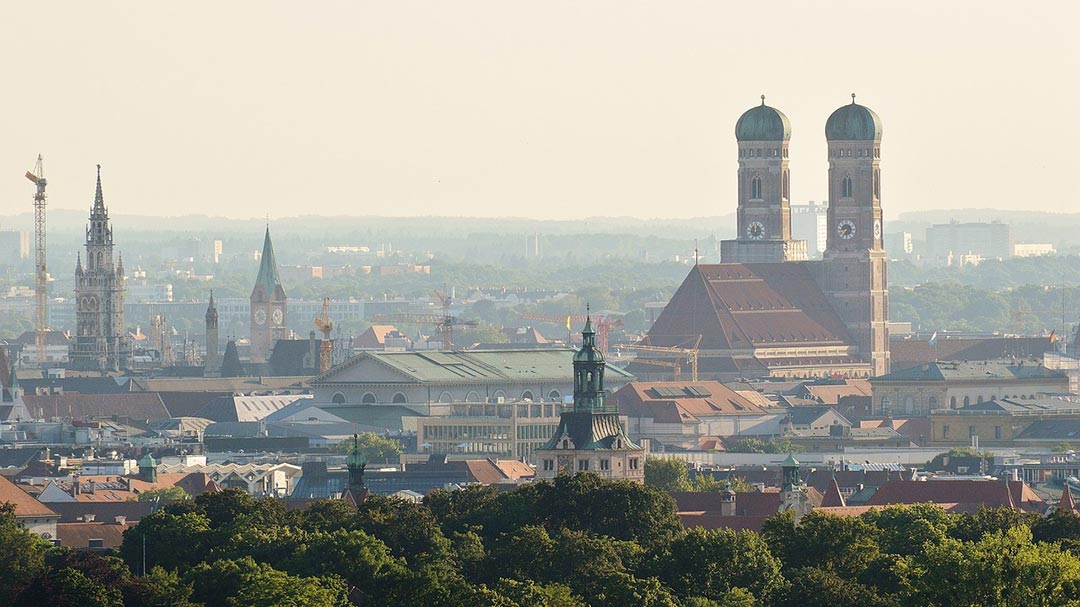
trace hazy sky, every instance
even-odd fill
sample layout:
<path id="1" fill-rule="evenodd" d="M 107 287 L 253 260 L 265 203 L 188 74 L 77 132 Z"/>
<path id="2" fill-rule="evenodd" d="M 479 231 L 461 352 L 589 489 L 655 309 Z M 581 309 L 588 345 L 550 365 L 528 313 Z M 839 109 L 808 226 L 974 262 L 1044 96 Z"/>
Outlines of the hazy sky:
<path id="1" fill-rule="evenodd" d="M 796 203 L 826 196 L 825 119 L 854 92 L 883 118 L 883 202 L 888 216 L 911 210 L 970 207 L 1078 210 L 1073 149 L 1080 137 L 1076 107 L 1080 69 L 1079 2 L 700 2 L 566 1 L 304 2 L 248 1 L 126 2 L 5 2 L 0 18 L 0 67 L 4 93 L 0 123 L 0 215 L 29 210 L 33 188 L 21 175 L 44 153 L 51 206 L 87 210 L 92 200 L 95 163 L 102 163 L 106 199 L 113 214 L 217 214 L 234 217 L 334 214 L 520 216 L 543 218 L 606 215 L 689 217 L 730 213 L 735 209 L 735 120 L 763 94 L 792 120 L 792 195 Z"/>

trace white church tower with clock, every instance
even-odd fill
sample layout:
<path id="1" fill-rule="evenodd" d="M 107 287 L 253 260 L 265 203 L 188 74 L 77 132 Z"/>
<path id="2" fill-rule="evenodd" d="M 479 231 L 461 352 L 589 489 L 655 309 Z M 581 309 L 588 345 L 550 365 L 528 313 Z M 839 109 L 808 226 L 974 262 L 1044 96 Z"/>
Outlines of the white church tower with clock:
<path id="1" fill-rule="evenodd" d="M 287 297 L 280 280 L 268 226 L 265 235 L 259 272 L 250 297 L 250 355 L 252 363 L 262 363 L 268 361 L 275 340 L 288 338 L 287 319 Z"/>

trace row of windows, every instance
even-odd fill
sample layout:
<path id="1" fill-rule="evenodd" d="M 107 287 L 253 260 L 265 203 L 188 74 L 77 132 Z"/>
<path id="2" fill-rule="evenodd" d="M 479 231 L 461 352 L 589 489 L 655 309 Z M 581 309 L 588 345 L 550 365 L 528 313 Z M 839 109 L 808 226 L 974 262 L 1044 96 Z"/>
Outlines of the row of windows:
<path id="1" fill-rule="evenodd" d="M 780 149 L 776 148 L 770 149 L 756 148 L 758 149 L 739 149 L 739 157 L 780 157 L 787 158 L 790 156 L 787 148 Z"/>
<path id="2" fill-rule="evenodd" d="M 892 413 L 911 413 L 915 411 L 915 399 L 911 396 L 904 396 L 901 400 L 901 409 L 897 411 L 891 410 L 892 400 L 888 397 L 881 398 L 881 406 L 884 411 Z M 952 409 L 956 409 L 961 406 L 966 407 L 972 404 L 972 398 L 969 396 L 964 396 L 961 402 L 956 396 L 950 397 L 949 406 Z M 937 397 L 931 396 L 927 400 L 927 410 L 933 410 L 939 407 Z M 992 393 L 987 400 L 982 394 L 975 397 L 974 403 L 978 404 L 988 400 L 995 400 L 999 397 Z M 1004 395 L 1003 398 L 1033 399 L 1035 394 L 1022 395 L 1015 395 Z"/>
<path id="3" fill-rule="evenodd" d="M 361 399 L 361 404 L 376 404 L 379 400 L 373 392 L 366 392 Z M 478 403 L 483 402 L 478 392 L 470 390 L 467 394 L 464 402 L 468 403 L 473 402 Z M 405 393 L 398 392 L 393 395 L 391 402 L 397 404 L 404 404 L 409 402 Z M 349 401 L 344 393 L 338 392 L 332 396 L 332 402 L 336 404 L 344 404 Z M 549 401 L 555 403 L 562 403 L 562 397 L 558 390 L 551 390 L 548 394 Z M 455 402 L 453 395 L 445 391 L 439 396 L 438 403 L 450 403 Z M 535 400 L 533 391 L 524 389 L 519 400 L 526 401 Z M 506 399 L 506 393 L 498 389 L 492 396 L 492 400 Z M 533 416 L 540 416 L 539 412 Z"/>
<path id="4" fill-rule="evenodd" d="M 577 459 L 576 469 L 580 472 L 585 472 L 590 470 L 590 460 L 586 459 Z M 545 459 L 542 463 L 542 467 L 544 471 L 554 471 L 555 467 L 555 462 L 551 459 Z M 609 459 L 601 459 L 599 462 L 599 470 L 603 471 L 607 471 L 611 469 L 611 463 Z M 634 470 L 638 469 L 638 458 L 630 458 L 628 462 L 628 467 Z"/>
<path id="5" fill-rule="evenodd" d="M 751 180 L 750 191 L 750 199 L 763 199 L 763 194 L 761 178 L 755 175 Z M 785 170 L 782 177 L 782 190 L 781 194 L 784 199 L 789 198 L 789 173 Z"/>
<path id="6" fill-rule="evenodd" d="M 1002 427 L 1000 426 L 994 426 L 994 440 L 1001 440 L 1003 436 Z M 950 429 L 949 425 L 942 425 L 942 439 L 946 440 L 950 438 Z M 968 437 L 969 439 L 977 435 L 976 426 L 970 425 L 968 428 Z"/>
<path id="7" fill-rule="evenodd" d="M 859 149 L 854 150 L 850 149 L 835 149 L 830 151 L 830 157 L 852 157 L 869 158 L 871 155 L 871 150 Z M 880 158 L 880 148 L 873 148 L 872 153 L 874 158 Z"/>
<path id="8" fill-rule="evenodd" d="M 423 439 L 430 440 L 482 439 L 503 440 L 509 439 L 512 435 L 510 426 L 462 425 L 439 425 L 435 426 L 422 426 Z"/>
<path id="9" fill-rule="evenodd" d="M 852 198 L 854 194 L 853 181 L 850 176 L 844 176 L 841 181 L 841 197 Z M 880 198 L 880 171 L 875 169 L 873 174 L 872 185 L 873 194 L 876 198 Z"/>

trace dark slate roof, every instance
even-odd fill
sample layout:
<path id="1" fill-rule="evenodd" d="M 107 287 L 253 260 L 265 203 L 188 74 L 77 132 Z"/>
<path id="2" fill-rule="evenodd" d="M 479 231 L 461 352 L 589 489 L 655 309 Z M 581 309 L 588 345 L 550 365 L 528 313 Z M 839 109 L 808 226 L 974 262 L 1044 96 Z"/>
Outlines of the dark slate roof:
<path id="1" fill-rule="evenodd" d="M 130 380 L 125 377 L 76 377 L 54 378 L 29 378 L 19 377 L 19 383 L 26 394 L 35 394 L 39 388 L 45 388 L 58 389 L 65 393 L 96 394 L 117 394 L 130 392 Z"/>
<path id="2" fill-rule="evenodd" d="M 575 450 L 606 450 L 615 448 L 615 440 L 622 439 L 623 449 L 640 449 L 626 434 L 621 424 L 617 413 L 594 413 L 587 411 L 569 411 L 562 413 L 559 425 L 552 437 L 541 449 L 554 450 L 565 435 L 571 439 Z"/>
<path id="3" fill-rule="evenodd" d="M 794 425 L 810 425 L 828 413 L 836 411 L 834 408 L 826 406 L 796 406 L 788 409 L 788 414 L 791 420 Z M 842 415 L 837 412 L 838 416 L 845 421 Z"/>
<path id="4" fill-rule="evenodd" d="M 21 469 L 26 467 L 32 462 L 37 460 L 43 448 L 37 447 L 23 448 L 0 449 L 0 468 L 16 468 Z"/>
<path id="5" fill-rule="evenodd" d="M 319 349 L 322 339 L 314 339 L 314 356 L 312 356 L 312 340 L 306 339 L 298 339 L 288 340 L 280 339 L 275 341 L 268 361 L 270 374 L 277 376 L 293 376 L 314 375 L 318 374 L 319 356 Z"/>
<path id="6" fill-rule="evenodd" d="M 1040 420 L 1033 423 L 1017 436 L 1017 440 L 1037 440 L 1074 441 L 1080 439 L 1080 420 L 1055 419 L 1053 420 Z"/>
<path id="7" fill-rule="evenodd" d="M 65 333 L 58 331 L 46 331 L 46 345 L 61 345 L 65 346 L 69 345 L 71 340 Z M 26 331 L 17 337 L 14 341 L 25 346 L 36 344 L 36 331 Z"/>
<path id="8" fill-rule="evenodd" d="M 826 138 L 830 141 L 881 141 L 883 130 L 880 118 L 875 112 L 864 106 L 856 104 L 853 96 L 851 103 L 843 106 L 834 111 L 829 117 L 826 124 Z"/>
<path id="9" fill-rule="evenodd" d="M 218 397 L 231 396 L 232 392 L 192 392 L 162 391 L 157 393 L 164 403 L 171 417 L 175 418 L 182 417 L 194 417 L 197 412 Z"/>
<path id="10" fill-rule="evenodd" d="M 787 117 L 780 111 L 775 108 L 765 105 L 763 97 L 761 104 L 752 108 L 741 115 L 737 122 L 735 132 L 737 141 L 764 141 L 775 142 L 789 140 L 791 135 L 791 124 Z"/>
<path id="11" fill-rule="evenodd" d="M 1045 352 L 1053 350 L 1054 346 L 1044 337 L 1017 337 L 963 338 L 946 335 L 939 337 L 935 344 L 931 346 L 927 338 L 917 337 L 890 340 L 889 348 L 892 369 L 899 370 L 914 367 L 937 360 L 968 361 L 997 360 L 1014 357 L 1020 358 L 1041 357 Z"/>
<path id="12" fill-rule="evenodd" d="M 694 342 L 701 335 L 701 350 L 741 350 L 764 345 L 780 346 L 851 345 L 853 341 L 844 324 L 832 307 L 811 274 L 810 263 L 739 264 L 695 265 L 648 332 L 650 344 L 662 346 L 676 346 Z"/>
<path id="13" fill-rule="evenodd" d="M 1016 399 L 1012 398 L 1004 398 L 969 405 L 956 410 L 958 413 L 969 412 L 993 412 L 1013 414 L 1036 413 L 1048 413 L 1067 410 L 1080 410 L 1080 402 L 1059 398 Z"/>
<path id="14" fill-rule="evenodd" d="M 84 515 L 93 514 L 96 521 L 107 522 L 113 521 L 116 516 L 125 516 L 128 522 L 136 522 L 149 515 L 153 507 L 150 502 L 128 501 L 96 502 L 54 502 L 49 504 L 49 508 L 59 514 L 61 523 L 71 523 L 78 522 Z"/>
<path id="15" fill-rule="evenodd" d="M 1061 372 L 1048 369 L 1037 363 L 1004 361 L 941 361 L 893 372 L 872 378 L 870 382 L 887 381 L 926 381 L 930 382 L 976 380 L 1015 380 L 1038 379 L 1057 379 L 1067 382 L 1067 376 Z"/>
<path id="16" fill-rule="evenodd" d="M 138 420 L 157 420 L 169 418 L 170 415 L 160 397 L 155 393 L 95 394 L 74 394 L 67 393 L 59 395 L 38 395 L 26 394 L 23 398 L 27 407 L 34 416 L 46 419 L 57 418 L 87 419 L 117 416 Z"/>

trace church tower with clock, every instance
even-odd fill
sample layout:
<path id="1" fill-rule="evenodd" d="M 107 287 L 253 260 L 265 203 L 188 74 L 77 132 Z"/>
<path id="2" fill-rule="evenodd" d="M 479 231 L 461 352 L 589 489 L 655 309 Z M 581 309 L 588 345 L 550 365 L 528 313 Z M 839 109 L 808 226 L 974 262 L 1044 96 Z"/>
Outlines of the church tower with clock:
<path id="1" fill-rule="evenodd" d="M 832 112 L 826 123 L 829 172 L 828 236 L 819 279 L 822 289 L 846 325 L 863 356 L 871 362 L 873 376 L 889 372 L 887 313 L 887 256 L 883 245 L 880 171 L 882 123 L 875 111 L 856 103 L 854 93 L 851 102 Z"/>
<path id="2" fill-rule="evenodd" d="M 738 143 L 738 180 L 737 239 L 721 241 L 721 261 L 727 263 L 773 263 L 807 260 L 806 241 L 792 239 L 790 201 L 789 144 L 791 134 L 791 123 L 781 111 L 766 105 L 762 95 L 761 104 L 743 113 L 736 125 L 736 139 Z"/>
<path id="3" fill-rule="evenodd" d="M 113 247 L 113 233 L 107 209 L 104 204 L 100 172 L 101 168 L 98 164 L 95 196 L 86 233 L 84 266 L 82 255 L 78 257 L 75 272 L 76 332 L 70 355 L 70 366 L 76 370 L 110 372 L 120 371 L 126 366 L 128 350 L 124 320 L 124 296 L 125 284 L 122 257 L 114 264 Z"/>
<path id="4" fill-rule="evenodd" d="M 260 266 L 257 278 L 250 297 L 250 355 L 252 363 L 262 363 L 268 360 L 275 340 L 288 338 L 287 321 L 287 297 L 280 280 L 268 226 L 265 234 Z"/>

